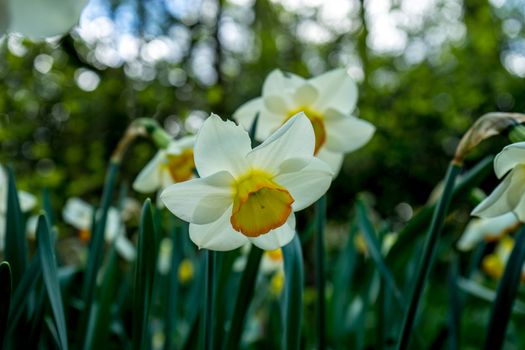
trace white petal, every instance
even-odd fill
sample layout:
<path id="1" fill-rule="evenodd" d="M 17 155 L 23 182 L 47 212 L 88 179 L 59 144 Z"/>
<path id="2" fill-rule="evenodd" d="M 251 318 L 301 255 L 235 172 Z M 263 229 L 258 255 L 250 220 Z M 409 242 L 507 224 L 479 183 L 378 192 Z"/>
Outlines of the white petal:
<path id="1" fill-rule="evenodd" d="M 153 159 L 145 166 L 143 170 L 139 173 L 132 186 L 135 191 L 142 193 L 150 193 L 158 190 L 161 186 L 161 182 L 162 164 L 165 160 L 166 151 L 162 150 L 157 152 Z"/>
<path id="2" fill-rule="evenodd" d="M 236 177 L 243 174 L 247 168 L 246 155 L 251 149 L 251 142 L 248 133 L 240 126 L 231 121 L 222 121 L 219 116 L 212 114 L 204 123 L 198 133 L 194 151 L 194 158 L 197 170 L 201 177 L 206 177 L 218 172 L 226 170 Z"/>
<path id="3" fill-rule="evenodd" d="M 370 141 L 375 131 L 375 127 L 367 121 L 351 116 L 347 116 L 339 113 L 334 110 L 330 110 L 330 117 L 325 119 L 325 126 L 327 134 L 326 148 L 334 152 L 340 152 L 344 153 L 351 152 L 363 146 Z"/>
<path id="4" fill-rule="evenodd" d="M 18 194 L 20 205 L 22 212 L 26 212 L 31 210 L 32 209 L 33 209 L 36 204 L 36 197 L 31 194 L 23 191 L 19 191 Z"/>
<path id="5" fill-rule="evenodd" d="M 219 219 L 206 225 L 190 224 L 189 228 L 190 239 L 200 248 L 204 248 L 217 251 L 227 251 L 236 249 L 248 242 L 248 238 L 242 234 L 234 230 L 230 222 L 232 207 L 230 206 Z"/>
<path id="6" fill-rule="evenodd" d="M 130 261 L 134 261 L 136 256 L 136 250 L 134 245 L 122 234 L 120 234 L 117 238 L 115 243 L 115 247 L 117 251 L 125 260 Z"/>
<path id="7" fill-rule="evenodd" d="M 307 117 L 301 112 L 294 116 L 260 145 L 251 151 L 247 157 L 250 161 L 252 166 L 270 171 L 276 172 L 280 164 L 285 161 L 292 158 L 306 158 L 312 156 L 315 148 L 315 135 L 311 123 Z"/>
<path id="8" fill-rule="evenodd" d="M 325 147 L 321 147 L 316 156 L 323 161 L 329 165 L 334 175 L 334 179 L 337 176 L 340 171 L 343 162 L 344 156 L 344 154 L 339 152 L 333 152 L 329 150 Z"/>
<path id="9" fill-rule="evenodd" d="M 517 167 L 512 170 L 494 190 L 489 196 L 485 199 L 472 211 L 472 215 L 483 217 L 493 217 L 502 215 L 514 210 L 520 202 L 525 190 L 525 172 L 523 167 Z M 516 213 L 520 219 L 520 213 Z"/>
<path id="10" fill-rule="evenodd" d="M 494 163 L 494 167 L 497 177 L 499 178 L 503 177 L 506 173 L 519 164 L 525 164 L 525 142 L 520 142 L 506 146 L 495 158 Z"/>
<path id="11" fill-rule="evenodd" d="M 117 234 L 123 230 L 123 228 L 119 212 L 116 208 L 110 207 L 107 214 L 105 230 L 105 239 L 107 243 L 113 241 Z M 101 210 L 97 214 L 97 221 L 101 213 Z"/>
<path id="12" fill-rule="evenodd" d="M 207 177 L 194 179 L 171 185 L 163 191 L 160 198 L 167 208 L 174 214 L 180 218 L 188 222 L 198 224 L 208 224 L 218 219 L 232 203 L 232 196 L 231 183 L 235 180 L 226 170 Z"/>
<path id="13" fill-rule="evenodd" d="M 280 126 L 284 123 L 285 117 L 277 115 L 270 112 L 264 106 L 262 97 L 251 100 L 239 107 L 233 116 L 242 127 L 246 130 L 250 130 L 253 124 L 256 115 L 259 113 L 259 118 L 257 124 L 255 138 L 261 141 L 265 139 Z"/>
<path id="14" fill-rule="evenodd" d="M 196 135 L 190 135 L 186 136 L 180 138 L 172 143 L 177 147 L 182 150 L 193 149 L 196 139 Z M 170 147 L 168 147 L 168 154 L 170 151 Z"/>
<path id="15" fill-rule="evenodd" d="M 293 95 L 293 99 L 298 106 L 306 106 L 310 105 L 318 98 L 319 94 L 316 88 L 312 85 L 308 83 L 304 83 L 304 84 L 296 88 Z"/>
<path id="16" fill-rule="evenodd" d="M 490 218 L 472 219 L 467 226 L 463 234 L 457 244 L 458 249 L 465 251 L 473 249 L 477 244 L 487 238 L 497 238 L 507 229 L 516 224 L 518 220 L 515 214 L 511 212 L 500 216 Z"/>
<path id="17" fill-rule="evenodd" d="M 263 97 L 270 96 L 281 96 L 286 93 L 292 93 L 294 89 L 304 84 L 305 80 L 301 77 L 291 73 L 285 72 L 275 69 L 268 75 L 263 84 L 262 93 Z"/>
<path id="18" fill-rule="evenodd" d="M 270 96 L 265 96 L 263 100 L 265 108 L 271 113 L 281 116 L 284 121 L 289 113 L 297 107 L 287 99 L 285 94 L 281 96 L 275 95 Z"/>
<path id="19" fill-rule="evenodd" d="M 278 228 L 270 231 L 267 233 L 255 238 L 248 238 L 252 243 L 258 247 L 265 250 L 274 250 L 282 247 L 290 242 L 293 238 L 295 234 L 295 215 L 292 213 L 285 224 Z"/>
<path id="20" fill-rule="evenodd" d="M 358 93 L 356 84 L 352 78 L 347 73 L 345 69 L 336 69 L 323 74 L 307 81 L 314 86 L 319 93 L 319 96 L 313 107 L 315 110 L 322 111 L 330 108 L 334 108 L 346 114 L 350 114 L 354 110 L 357 100 Z"/>
<path id="21" fill-rule="evenodd" d="M 312 157 L 310 163 L 299 171 L 286 173 L 277 175 L 274 180 L 288 190 L 294 199 L 294 203 L 292 205 L 293 211 L 299 211 L 309 206 L 320 198 L 329 189 L 332 179 L 332 173 L 330 167 L 324 162 L 317 158 Z"/>
<path id="22" fill-rule="evenodd" d="M 34 39 L 38 39 L 63 34 L 71 29 L 78 21 L 81 11 L 88 0 L 70 0 L 66 1 L 56 0 L 41 0 L 37 1 L 20 0 L 10 1 L 8 5 L 10 15 L 9 32 L 17 32 Z"/>
<path id="23" fill-rule="evenodd" d="M 84 201 L 78 198 L 74 197 L 67 200 L 62 213 L 65 222 L 71 225 L 79 230 L 89 230 L 92 225 L 94 210 L 92 206 Z"/>
<path id="24" fill-rule="evenodd" d="M 250 129 L 257 114 L 260 113 L 263 108 L 263 101 L 261 97 L 258 97 L 247 102 L 242 105 L 233 113 L 232 117 L 246 130 L 250 130 Z"/>

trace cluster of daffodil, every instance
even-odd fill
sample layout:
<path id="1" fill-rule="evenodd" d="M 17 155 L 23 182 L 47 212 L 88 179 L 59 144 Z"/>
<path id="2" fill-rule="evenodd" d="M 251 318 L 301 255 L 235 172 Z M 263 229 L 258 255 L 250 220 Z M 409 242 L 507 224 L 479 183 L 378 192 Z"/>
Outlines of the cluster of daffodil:
<path id="1" fill-rule="evenodd" d="M 472 211 L 472 215 L 480 217 L 470 221 L 457 244 L 458 249 L 464 251 L 470 250 L 483 241 L 495 243 L 494 251 L 483 259 L 482 268 L 490 277 L 498 278 L 502 276 L 505 266 L 514 245 L 513 233 L 515 233 L 525 219 L 525 141 L 507 145 L 494 159 L 494 169 L 497 177 L 504 180 Z"/>
<path id="2" fill-rule="evenodd" d="M 295 232 L 295 212 L 308 207 L 327 191 L 333 178 L 340 170 L 344 154 L 357 149 L 369 141 L 375 129 L 370 123 L 352 116 L 357 98 L 357 87 L 344 69 L 338 69 L 308 80 L 292 74 L 274 70 L 263 83 L 262 96 L 246 103 L 233 114 L 239 125 L 212 114 L 204 123 L 197 135 L 166 143 L 138 176 L 133 185 L 135 190 L 146 193 L 162 190 L 161 199 L 168 209 L 178 217 L 190 223 L 189 230 L 191 240 L 201 248 L 223 251 L 235 249 L 249 242 L 265 250 L 275 250 L 290 242 Z M 257 115 L 256 140 L 263 142 L 254 149 L 247 131 L 252 126 Z"/>

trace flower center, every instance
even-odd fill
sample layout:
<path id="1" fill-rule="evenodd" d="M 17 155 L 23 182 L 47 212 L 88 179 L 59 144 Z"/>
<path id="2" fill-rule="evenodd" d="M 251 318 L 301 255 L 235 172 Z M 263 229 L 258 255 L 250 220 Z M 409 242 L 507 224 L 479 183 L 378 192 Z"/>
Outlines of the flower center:
<path id="1" fill-rule="evenodd" d="M 170 175 L 174 182 L 182 182 L 188 180 L 193 176 L 193 172 L 195 168 L 194 158 L 192 149 L 188 149 L 177 155 L 169 154 L 167 156 L 167 162 L 165 165 L 170 174 Z"/>
<path id="2" fill-rule="evenodd" d="M 272 180 L 273 176 L 265 172 L 257 170 L 252 170 L 237 180 L 233 185 L 233 197 L 234 195 L 232 214 L 230 221 L 234 229 L 250 237 L 257 237 L 281 226 L 286 222 L 292 210 L 291 205 L 295 200 L 286 189 L 276 183 Z"/>
<path id="3" fill-rule="evenodd" d="M 300 112 L 304 112 L 312 124 L 314 130 L 315 138 L 315 146 L 314 155 L 316 155 L 321 147 L 326 141 L 326 131 L 322 114 L 316 112 L 306 107 L 302 107 L 297 109 L 296 109 L 289 113 L 284 122 L 285 122 L 289 119 L 296 114 Z"/>

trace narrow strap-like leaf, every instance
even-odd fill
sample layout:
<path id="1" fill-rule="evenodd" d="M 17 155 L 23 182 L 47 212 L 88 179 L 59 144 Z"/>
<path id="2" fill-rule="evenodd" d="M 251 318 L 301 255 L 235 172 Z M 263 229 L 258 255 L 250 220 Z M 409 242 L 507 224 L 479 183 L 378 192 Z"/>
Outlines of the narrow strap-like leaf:
<path id="1" fill-rule="evenodd" d="M 214 291 L 215 287 L 215 258 L 216 252 L 212 251 L 206 251 L 206 273 L 205 296 L 204 321 L 204 349 L 209 350 L 213 349 L 214 345 L 214 315 L 215 295 Z"/>
<path id="2" fill-rule="evenodd" d="M 11 298 L 11 290 L 12 286 L 11 273 L 10 267 L 8 262 L 2 262 L 0 265 L 0 348 L 3 348 L 4 339 L 6 334 L 7 328 L 7 323 L 9 314 Z"/>
<path id="3" fill-rule="evenodd" d="M 45 216 L 41 215 L 38 220 L 37 233 L 38 248 L 41 261 L 43 278 L 49 301 L 53 315 L 54 321 L 56 328 L 60 348 L 64 350 L 68 350 L 67 331 L 63 305 L 58 277 L 55 254 L 52 244 L 52 239 L 49 231 L 49 227 Z"/>
<path id="4" fill-rule="evenodd" d="M 245 318 L 252 298 L 259 267 L 263 252 L 264 251 L 254 246 L 252 246 L 250 250 L 245 268 L 242 275 L 237 295 L 235 300 L 235 304 L 233 314 L 228 332 L 223 347 L 224 350 L 231 349 L 238 349 L 243 330 Z"/>
<path id="5" fill-rule="evenodd" d="M 15 329 L 21 317 L 26 309 L 27 303 L 29 296 L 40 277 L 42 272 L 39 254 L 38 251 L 31 261 L 28 268 L 23 275 L 18 286 L 15 290 L 12 299 L 9 317 L 9 321 L 7 334 L 11 334 Z"/>
<path id="6" fill-rule="evenodd" d="M 316 293 L 316 317 L 317 339 L 317 348 L 320 350 L 324 350 L 326 346 L 326 308 L 325 285 L 326 281 L 325 272 L 325 249 L 324 242 L 326 219 L 326 196 L 322 196 L 316 203 L 315 207 L 316 211 L 315 249 L 315 259 Z"/>
<path id="7" fill-rule="evenodd" d="M 102 262 L 103 254 L 105 229 L 109 209 L 119 168 L 118 163 L 111 162 L 109 167 L 104 186 L 100 211 L 100 217 L 95 225 L 91 239 L 89 249 L 88 259 L 82 289 L 82 299 L 84 303 L 84 309 L 80 324 L 82 334 L 86 331 L 92 304 L 96 287 L 96 279 L 99 268 Z"/>
<path id="8" fill-rule="evenodd" d="M 420 210 L 407 224 L 399 233 L 399 237 L 396 243 L 392 248 L 385 260 L 388 266 L 392 268 L 401 266 L 407 263 L 405 257 L 412 256 L 405 252 L 414 246 L 412 243 L 429 225 L 438 204 L 435 203 Z M 485 158 L 478 163 L 467 172 L 456 182 L 452 191 L 452 200 L 456 200 L 463 197 L 469 191 L 480 184 L 482 180 L 486 178 L 491 173 L 493 157 L 491 156 Z"/>
<path id="9" fill-rule="evenodd" d="M 284 263 L 285 279 L 283 305 L 283 349 L 295 350 L 300 348 L 301 332 L 303 309 L 303 294 L 304 276 L 302 251 L 300 242 L 297 233 L 291 242 L 282 248 Z"/>
<path id="10" fill-rule="evenodd" d="M 510 319 L 511 312 L 518 290 L 521 280 L 522 272 L 522 268 L 525 261 L 525 225 L 523 225 L 518 232 L 514 247 L 508 260 L 506 266 L 504 273 L 497 290 L 496 299 L 492 305 L 492 309 L 490 321 L 486 332 L 487 336 L 484 348 L 485 350 L 500 349 L 503 347 L 507 326 Z"/>
<path id="11" fill-rule="evenodd" d="M 156 232 L 151 204 L 149 198 L 143 206 L 139 230 L 138 252 L 135 269 L 133 301 L 133 349 L 145 349 L 149 348 L 149 314 L 150 310 L 154 278 L 156 267 Z"/>
<path id="12" fill-rule="evenodd" d="M 357 201 L 356 208 L 358 220 L 358 224 L 365 240 L 371 257 L 380 273 L 387 286 L 391 291 L 400 309 L 404 311 L 406 307 L 405 301 L 399 289 L 396 284 L 393 276 L 383 259 L 380 249 L 375 230 L 370 222 L 365 205 L 362 199 L 360 197 Z"/>
<path id="13" fill-rule="evenodd" d="M 27 267 L 28 262 L 28 258 L 26 236 L 23 217 L 20 206 L 14 175 L 10 168 L 7 168 L 8 181 L 6 222 L 5 249 L 4 253 L 6 261 L 9 261 L 11 268 L 11 272 L 13 287 L 17 287 L 22 276 Z"/>
<path id="14" fill-rule="evenodd" d="M 411 333 L 421 297 L 428 275 L 430 271 L 437 242 L 442 229 L 451 199 L 455 181 L 462 167 L 456 164 L 451 163 L 448 169 L 444 184 L 444 188 L 439 201 L 435 209 L 430 228 L 427 234 L 425 244 L 418 267 L 417 273 L 414 280 L 413 287 L 407 310 L 404 317 L 397 349 L 402 350 L 408 348 Z"/>

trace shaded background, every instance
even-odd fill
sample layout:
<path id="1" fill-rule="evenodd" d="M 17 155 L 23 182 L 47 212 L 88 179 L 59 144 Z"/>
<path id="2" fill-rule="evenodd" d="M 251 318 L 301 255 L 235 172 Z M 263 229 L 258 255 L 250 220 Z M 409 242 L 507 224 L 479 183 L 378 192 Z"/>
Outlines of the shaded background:
<path id="1" fill-rule="evenodd" d="M 308 77 L 335 67 L 346 67 L 359 84 L 360 96 L 355 114 L 375 124 L 378 131 L 369 145 L 347 157 L 342 172 L 332 187 L 329 208 L 333 218 L 345 218 L 356 193 L 365 190 L 374 194 L 378 211 L 385 217 L 401 222 L 410 218 L 412 210 L 424 204 L 432 188 L 440 179 L 460 137 L 477 117 L 489 111 L 524 111 L 525 44 L 524 29 L 525 2 L 521 0 L 373 0 L 369 1 L 347 0 L 231 0 L 167 0 L 121 1 L 91 0 L 77 28 L 68 36 L 35 44 L 14 35 L 4 38 L 0 45 L 0 162 L 14 165 L 20 187 L 37 192 L 45 186 L 60 197 L 98 198 L 110 154 L 128 124 L 136 117 L 154 117 L 174 136 L 195 132 L 210 111 L 228 117 L 244 101 L 259 95 L 266 75 L 276 67 Z M 147 140 L 132 147 L 122 175 L 130 182 L 156 150 Z M 496 152 L 502 144 L 491 142 L 485 146 Z"/>

